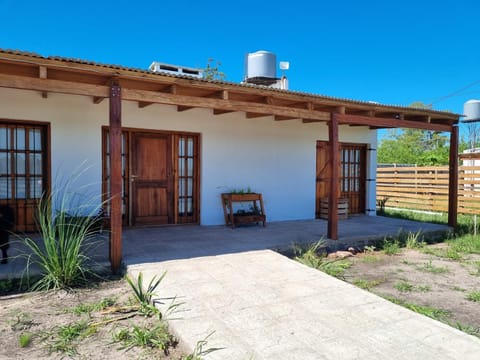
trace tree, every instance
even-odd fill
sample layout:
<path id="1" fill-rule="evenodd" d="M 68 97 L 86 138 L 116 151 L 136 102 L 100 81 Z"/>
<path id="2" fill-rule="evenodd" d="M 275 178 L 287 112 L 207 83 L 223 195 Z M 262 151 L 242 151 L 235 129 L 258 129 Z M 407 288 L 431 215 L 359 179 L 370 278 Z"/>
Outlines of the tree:
<path id="1" fill-rule="evenodd" d="M 207 59 L 207 64 L 206 66 L 203 70 L 203 75 L 204 79 L 211 80 L 225 80 L 226 76 L 224 72 L 220 71 L 221 62 L 220 61 L 216 61 L 212 58 Z"/>
<path id="2" fill-rule="evenodd" d="M 389 131 L 388 136 L 381 140 L 378 149 L 378 163 L 395 163 L 425 165 L 444 165 L 449 163 L 449 140 L 447 136 L 439 132 L 427 131 L 415 129 L 395 129 Z"/>

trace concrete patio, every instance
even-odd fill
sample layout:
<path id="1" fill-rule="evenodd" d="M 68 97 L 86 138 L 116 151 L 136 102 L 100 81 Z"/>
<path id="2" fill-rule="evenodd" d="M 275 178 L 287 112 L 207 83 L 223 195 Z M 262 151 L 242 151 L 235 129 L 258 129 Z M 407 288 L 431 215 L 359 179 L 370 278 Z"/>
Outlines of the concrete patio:
<path id="1" fill-rule="evenodd" d="M 411 232 L 422 231 L 426 237 L 435 238 L 441 236 L 450 230 L 444 225 L 417 222 L 387 217 L 353 216 L 348 219 L 339 221 L 339 241 L 326 240 L 327 228 L 327 220 L 314 220 L 271 222 L 265 227 L 257 225 L 241 226 L 234 229 L 224 226 L 197 226 L 193 225 L 154 227 L 140 227 L 124 229 L 123 236 L 123 262 L 127 265 L 152 262 L 236 253 L 258 250 L 272 249 L 285 253 L 290 251 L 293 244 L 307 244 L 324 238 L 329 250 L 345 249 L 351 246 L 361 249 L 370 242 L 377 240 L 381 240 L 387 236 L 396 236 L 400 231 Z M 14 257 L 5 265 L 0 265 L 0 278 L 13 278 L 21 276 L 26 264 L 25 259 L 18 256 L 25 252 L 19 235 L 19 239 L 12 238 L 9 256 Z M 95 262 L 105 267 L 109 268 L 109 247 L 108 230 L 98 236 L 90 253 Z"/>

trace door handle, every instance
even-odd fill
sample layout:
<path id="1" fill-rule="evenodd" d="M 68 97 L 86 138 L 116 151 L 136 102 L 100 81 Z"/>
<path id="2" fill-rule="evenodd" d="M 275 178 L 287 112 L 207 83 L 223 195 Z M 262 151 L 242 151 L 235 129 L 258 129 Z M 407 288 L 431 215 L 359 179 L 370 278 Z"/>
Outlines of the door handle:
<path id="1" fill-rule="evenodd" d="M 134 174 L 130 175 L 130 181 L 132 182 L 137 178 L 140 176 L 136 175 L 132 175 Z"/>

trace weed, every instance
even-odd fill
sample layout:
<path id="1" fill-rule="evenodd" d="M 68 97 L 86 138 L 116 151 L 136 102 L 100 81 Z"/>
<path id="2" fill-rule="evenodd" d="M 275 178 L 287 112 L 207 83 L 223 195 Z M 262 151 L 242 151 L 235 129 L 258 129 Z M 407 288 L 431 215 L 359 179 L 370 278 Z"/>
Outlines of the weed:
<path id="1" fill-rule="evenodd" d="M 76 349 L 77 341 L 81 339 L 85 338 L 91 335 L 96 332 L 96 327 L 91 326 L 85 321 L 78 322 L 72 323 L 66 325 L 57 327 L 48 335 L 52 339 L 48 345 L 48 349 L 50 353 L 57 352 L 71 356 L 75 355 L 77 353 Z"/>
<path id="2" fill-rule="evenodd" d="M 156 292 L 155 294 L 156 289 L 167 273 L 165 271 L 158 279 L 156 275 L 152 278 L 146 289 L 144 288 L 143 281 L 143 275 L 140 271 L 135 282 L 131 278 L 127 276 L 126 279 L 128 283 L 134 292 L 134 296 L 133 300 L 139 305 L 139 311 L 146 316 L 151 316 L 154 314 L 158 314 L 161 318 L 161 314 L 155 306 L 152 300 L 153 296 L 157 296 Z"/>
<path id="3" fill-rule="evenodd" d="M 480 236 L 475 236 L 471 234 L 458 237 L 449 241 L 449 245 L 456 251 L 460 253 L 471 254 L 480 254 Z"/>
<path id="4" fill-rule="evenodd" d="M 394 288 L 401 292 L 409 292 L 413 291 L 414 287 L 413 285 L 408 282 L 404 280 L 403 280 L 394 284 Z"/>
<path id="5" fill-rule="evenodd" d="M 480 338 L 480 327 L 473 327 L 469 325 L 462 324 L 457 322 L 458 323 L 453 324 L 453 325 L 449 323 L 449 325 L 454 327 L 461 331 L 465 332 L 466 333 Z"/>
<path id="6" fill-rule="evenodd" d="M 157 348 L 162 350 L 167 355 L 170 347 L 175 346 L 176 342 L 173 336 L 168 331 L 168 326 L 163 322 L 160 323 L 152 327 L 133 325 L 132 329 L 123 328 L 113 334 L 113 341 L 122 343 L 122 349 L 128 350 L 134 347 L 151 348 Z"/>
<path id="7" fill-rule="evenodd" d="M 14 314 L 14 319 L 10 320 L 9 322 L 10 326 L 13 331 L 21 331 L 29 329 L 35 324 L 30 315 L 26 313 L 21 312 L 17 312 L 19 313 Z"/>
<path id="8" fill-rule="evenodd" d="M 425 292 L 423 293 L 431 291 L 431 287 L 427 285 L 418 285 L 417 287 L 416 285 L 416 290 L 418 290 L 420 292 Z"/>
<path id="9" fill-rule="evenodd" d="M 429 248 L 425 247 L 422 251 L 423 253 L 453 260 L 460 260 L 462 259 L 462 255 L 460 253 L 450 246 L 446 247 L 448 248 Z"/>
<path id="10" fill-rule="evenodd" d="M 21 348 L 25 348 L 29 346 L 31 343 L 33 334 L 27 332 L 25 333 L 20 334 L 19 339 L 19 345 Z"/>
<path id="11" fill-rule="evenodd" d="M 462 292 L 466 292 L 467 290 L 463 288 L 456 286 L 455 285 L 452 289 L 452 290 Z"/>
<path id="12" fill-rule="evenodd" d="M 367 254 L 371 254 L 375 252 L 376 247 L 372 245 L 373 246 L 365 246 L 364 249 L 364 253 Z"/>
<path id="13" fill-rule="evenodd" d="M 402 306 L 410 310 L 429 317 L 441 321 L 445 321 L 450 314 L 448 311 L 428 306 L 424 306 L 406 302 L 400 299 L 394 297 L 388 296 L 384 296 L 384 298 L 394 303 Z"/>
<path id="14" fill-rule="evenodd" d="M 381 283 L 385 282 L 385 279 L 368 280 L 362 279 L 354 279 L 352 283 L 356 286 L 362 289 L 370 291 L 373 287 L 380 285 Z"/>
<path id="15" fill-rule="evenodd" d="M 72 312 L 76 315 L 86 314 L 90 314 L 91 312 L 104 310 L 106 308 L 112 306 L 116 303 L 116 300 L 112 298 L 105 298 L 100 301 L 96 303 L 82 304 L 80 304 L 68 310 L 68 312 Z"/>
<path id="16" fill-rule="evenodd" d="M 414 233 L 410 232 L 407 235 L 407 237 L 405 243 L 406 248 L 411 249 L 420 249 L 424 248 L 426 244 L 425 243 L 421 237 L 421 231 L 418 231 Z"/>
<path id="17" fill-rule="evenodd" d="M 342 259 L 328 259 L 324 250 L 324 242 L 321 240 L 306 247 L 302 247 L 295 245 L 293 250 L 295 255 L 294 259 L 299 262 L 305 265 L 327 273 L 329 275 L 342 278 L 346 269 L 348 269 L 352 264 L 350 261 Z"/>
<path id="18" fill-rule="evenodd" d="M 399 253 L 400 253 L 400 245 L 397 239 L 393 240 L 385 239 L 383 245 L 383 250 L 386 255 L 395 255 Z"/>
<path id="19" fill-rule="evenodd" d="M 428 260 L 430 261 L 426 262 L 421 266 L 417 266 L 417 269 L 421 271 L 427 272 L 435 274 L 440 274 L 447 273 L 450 271 L 448 267 L 444 267 L 438 266 L 433 265 L 432 260 Z"/>
<path id="20" fill-rule="evenodd" d="M 26 273 L 28 277 L 29 270 L 32 265 L 36 265 L 40 269 L 41 278 L 33 284 L 33 289 L 44 290 L 70 288 L 87 282 L 87 275 L 93 274 L 88 265 L 89 258 L 86 254 L 88 249 L 92 244 L 91 240 L 96 233 L 96 227 L 99 221 L 98 217 L 102 204 L 95 198 L 91 200 L 80 198 L 79 194 L 87 189 L 80 189 L 75 184 L 82 174 L 82 171 L 76 171 L 72 177 L 62 186 L 58 186 L 59 190 L 44 194 L 39 201 L 37 220 L 42 241 L 38 242 L 28 237 L 24 241 L 29 254 L 24 254 L 27 259 Z"/>
<path id="21" fill-rule="evenodd" d="M 480 302 L 480 291 L 472 291 L 468 293 L 466 297 L 467 300 L 475 302 Z"/>
<path id="22" fill-rule="evenodd" d="M 198 341 L 196 344 L 194 351 L 186 356 L 182 357 L 182 359 L 180 360 L 202 360 L 204 356 L 215 351 L 221 350 L 224 348 L 208 348 L 204 349 L 204 348 L 208 343 L 208 339 L 214 332 L 214 331 L 209 334 L 203 339 Z"/>

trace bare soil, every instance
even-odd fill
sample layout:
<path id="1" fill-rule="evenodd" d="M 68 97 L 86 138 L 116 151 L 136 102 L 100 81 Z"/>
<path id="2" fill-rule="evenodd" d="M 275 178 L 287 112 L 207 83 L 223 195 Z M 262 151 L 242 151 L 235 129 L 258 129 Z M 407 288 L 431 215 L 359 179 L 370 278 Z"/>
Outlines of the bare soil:
<path id="1" fill-rule="evenodd" d="M 77 289 L 71 292 L 25 293 L 0 297 L 0 359 L 41 359 L 64 358 L 117 360 L 128 359 L 180 359 L 183 355 L 181 347 L 171 348 L 168 355 L 159 349 L 147 349 L 135 347 L 129 350 L 120 349 L 121 344 L 112 342 L 112 334 L 122 328 L 131 328 L 135 325 L 152 327 L 158 321 L 158 317 L 152 318 L 136 316 L 102 325 L 97 327 L 97 331 L 87 337 L 74 342 L 76 353 L 72 356 L 59 352 L 50 352 L 49 347 L 55 339 L 54 333 L 62 326 L 85 320 L 91 323 L 100 322 L 113 318 L 112 314 L 106 315 L 100 311 L 93 311 L 89 314 L 75 314 L 70 311 L 81 304 L 93 304 L 98 303 L 103 299 L 115 299 L 115 304 L 127 304 L 132 291 L 125 280 L 116 280 L 101 283 L 93 288 Z M 21 347 L 19 341 L 21 334 L 32 333 L 32 342 L 26 347 Z"/>
<path id="2" fill-rule="evenodd" d="M 349 259 L 354 264 L 344 273 L 344 279 L 349 283 L 371 286 L 368 290 L 378 295 L 399 300 L 411 304 L 425 306 L 445 311 L 439 319 L 455 327 L 462 328 L 468 327 L 473 335 L 480 336 L 480 302 L 466 299 L 471 291 L 480 292 L 480 255 L 471 255 L 461 260 L 454 260 L 443 258 L 417 250 L 402 249 L 398 255 L 386 255 L 381 252 L 360 253 Z M 429 245 L 430 249 L 446 247 L 446 244 Z"/>

